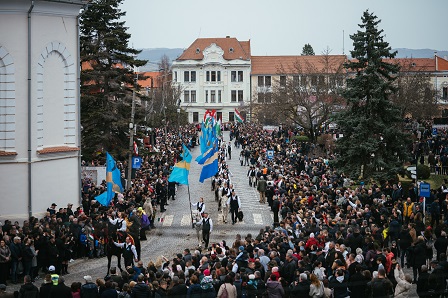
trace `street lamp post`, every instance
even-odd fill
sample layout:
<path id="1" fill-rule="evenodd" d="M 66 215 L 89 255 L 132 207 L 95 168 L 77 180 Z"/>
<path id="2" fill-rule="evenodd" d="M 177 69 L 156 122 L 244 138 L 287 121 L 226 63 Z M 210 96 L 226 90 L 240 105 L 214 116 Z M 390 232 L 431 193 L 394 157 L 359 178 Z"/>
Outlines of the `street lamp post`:
<path id="1" fill-rule="evenodd" d="M 130 190 L 131 186 L 132 166 L 132 160 L 134 147 L 133 149 L 134 124 L 135 108 L 135 89 L 137 84 L 136 84 L 138 79 L 138 75 L 137 73 L 134 77 L 133 91 L 132 95 L 131 114 L 131 120 L 129 124 L 129 133 L 130 139 L 129 146 L 129 150 L 128 171 L 128 177 L 126 185 L 126 189 Z"/>

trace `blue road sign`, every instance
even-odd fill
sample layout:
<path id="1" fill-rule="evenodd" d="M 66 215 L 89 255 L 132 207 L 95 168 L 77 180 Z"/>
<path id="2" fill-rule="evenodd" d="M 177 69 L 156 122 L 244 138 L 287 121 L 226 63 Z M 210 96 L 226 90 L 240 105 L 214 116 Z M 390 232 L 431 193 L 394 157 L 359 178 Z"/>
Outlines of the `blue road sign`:
<path id="1" fill-rule="evenodd" d="M 420 196 L 428 198 L 429 196 L 430 198 L 430 184 L 428 183 L 420 183 Z"/>
<path id="2" fill-rule="evenodd" d="M 437 135 L 438 133 L 437 128 L 432 128 L 432 135 Z"/>
<path id="3" fill-rule="evenodd" d="M 273 159 L 274 155 L 274 150 L 267 150 L 267 158 L 269 159 Z"/>
<path id="4" fill-rule="evenodd" d="M 142 162 L 142 158 L 138 156 L 134 156 L 133 158 L 132 156 L 132 168 L 135 169 L 140 169 Z"/>

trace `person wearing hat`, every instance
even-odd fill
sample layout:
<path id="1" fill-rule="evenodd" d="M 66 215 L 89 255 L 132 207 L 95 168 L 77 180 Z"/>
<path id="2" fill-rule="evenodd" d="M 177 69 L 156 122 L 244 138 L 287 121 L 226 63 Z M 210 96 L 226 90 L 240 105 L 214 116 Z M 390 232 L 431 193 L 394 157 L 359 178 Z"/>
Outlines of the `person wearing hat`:
<path id="1" fill-rule="evenodd" d="M 81 287 L 81 297 L 84 298 L 97 298 L 98 296 L 98 288 L 96 284 L 94 283 L 92 277 L 89 275 L 85 276 L 84 275 L 85 285 L 84 283 Z"/>
<path id="2" fill-rule="evenodd" d="M 0 297 L 3 298 L 14 298 L 14 294 L 12 293 L 6 293 L 6 285 L 4 284 L 0 284 Z"/>
<path id="3" fill-rule="evenodd" d="M 48 267 L 48 271 L 50 275 L 51 279 L 53 285 L 57 285 L 59 281 L 59 275 L 55 273 L 56 269 L 55 266 L 51 265 Z"/>

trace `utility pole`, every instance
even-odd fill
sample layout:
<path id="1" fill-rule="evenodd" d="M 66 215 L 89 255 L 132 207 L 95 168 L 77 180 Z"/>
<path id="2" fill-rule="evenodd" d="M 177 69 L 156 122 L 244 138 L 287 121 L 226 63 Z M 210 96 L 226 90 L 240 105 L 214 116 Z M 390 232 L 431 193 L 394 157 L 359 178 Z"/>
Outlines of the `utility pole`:
<path id="1" fill-rule="evenodd" d="M 133 145 L 134 127 L 135 105 L 135 89 L 137 85 L 138 75 L 139 74 L 134 74 L 134 80 L 132 98 L 131 116 L 131 120 L 129 124 L 129 133 L 130 137 L 129 148 L 128 172 L 126 187 L 127 191 L 131 188 L 132 164 L 133 151 L 134 149 Z"/>

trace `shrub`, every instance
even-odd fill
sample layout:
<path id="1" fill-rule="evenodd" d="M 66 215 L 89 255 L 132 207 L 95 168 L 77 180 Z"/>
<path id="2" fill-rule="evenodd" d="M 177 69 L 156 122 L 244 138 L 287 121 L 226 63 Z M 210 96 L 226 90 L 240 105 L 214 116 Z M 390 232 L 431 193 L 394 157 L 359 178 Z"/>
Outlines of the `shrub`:
<path id="1" fill-rule="evenodd" d="M 293 137 L 296 141 L 301 142 L 308 142 L 309 140 L 310 139 L 306 136 L 295 136 Z"/>
<path id="2" fill-rule="evenodd" d="M 428 166 L 420 164 L 418 164 L 417 169 L 418 180 L 419 179 L 426 179 L 430 178 L 430 168 Z"/>

